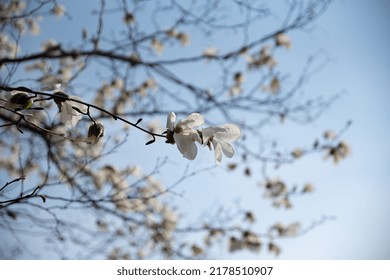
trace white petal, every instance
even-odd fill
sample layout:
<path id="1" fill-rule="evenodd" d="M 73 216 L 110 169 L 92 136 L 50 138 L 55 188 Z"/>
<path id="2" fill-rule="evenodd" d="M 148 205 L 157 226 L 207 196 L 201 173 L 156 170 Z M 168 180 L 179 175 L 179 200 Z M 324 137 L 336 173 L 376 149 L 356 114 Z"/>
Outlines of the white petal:
<path id="1" fill-rule="evenodd" d="M 87 113 L 88 107 L 85 105 L 77 102 L 71 101 L 67 101 L 64 103 L 68 103 L 71 107 L 75 107 L 79 109 L 79 111 L 84 112 L 82 113 Z M 70 96 L 70 98 L 75 100 L 83 102 L 83 101 L 80 97 L 76 96 Z M 80 113 L 73 109 L 72 110 L 78 114 L 80 114 Z"/>
<path id="2" fill-rule="evenodd" d="M 167 117 L 167 121 L 166 128 L 171 131 L 175 130 L 174 129 L 175 124 L 176 120 L 176 116 L 174 112 L 170 112 Z"/>
<path id="3" fill-rule="evenodd" d="M 192 129 L 190 130 L 186 130 L 181 133 L 181 134 L 186 135 L 192 138 L 192 140 L 199 143 L 200 144 L 202 144 L 202 140 L 199 134 L 196 130 L 192 130 Z"/>
<path id="4" fill-rule="evenodd" d="M 219 129 L 215 131 L 214 136 L 215 137 L 225 142 L 229 142 L 230 143 L 236 141 L 240 136 L 240 130 L 238 126 L 233 124 L 226 124 L 218 127 Z"/>
<path id="5" fill-rule="evenodd" d="M 60 119 L 62 123 L 66 125 L 75 127 L 76 126 L 78 122 L 82 117 L 78 112 L 77 116 L 76 114 L 69 114 L 68 111 L 69 109 L 68 110 L 63 108 L 61 111 Z M 73 111 L 74 112 L 76 110 L 71 109 L 71 111 Z M 68 108 L 70 107 L 66 107 Z"/>
<path id="6" fill-rule="evenodd" d="M 222 159 L 222 147 L 219 142 L 220 141 L 213 140 L 212 143 L 214 147 L 214 151 L 216 164 L 220 164 L 220 163 Z"/>
<path id="7" fill-rule="evenodd" d="M 203 144 L 207 144 L 207 143 L 214 134 L 213 135 L 213 130 L 209 127 L 205 128 L 203 128 L 201 132 L 202 132 L 202 142 Z"/>
<path id="8" fill-rule="evenodd" d="M 229 143 L 225 142 L 220 142 L 221 146 L 222 146 L 222 150 L 225 155 L 226 156 L 230 158 L 233 157 L 234 153 L 235 153 L 234 149 Z"/>
<path id="9" fill-rule="evenodd" d="M 177 126 L 181 127 L 183 129 L 190 129 L 204 124 L 204 117 L 198 113 L 192 113 L 185 119 L 178 122 Z"/>
<path id="10" fill-rule="evenodd" d="M 197 152 L 197 148 L 195 143 L 191 137 L 192 136 L 180 134 L 175 133 L 173 137 L 179 150 L 183 155 L 185 157 L 188 159 L 192 160 L 196 158 Z"/>
<path id="11" fill-rule="evenodd" d="M 52 84 L 46 85 L 41 88 L 42 91 L 57 91 L 61 89 L 61 83 L 55 83 L 57 84 Z"/>

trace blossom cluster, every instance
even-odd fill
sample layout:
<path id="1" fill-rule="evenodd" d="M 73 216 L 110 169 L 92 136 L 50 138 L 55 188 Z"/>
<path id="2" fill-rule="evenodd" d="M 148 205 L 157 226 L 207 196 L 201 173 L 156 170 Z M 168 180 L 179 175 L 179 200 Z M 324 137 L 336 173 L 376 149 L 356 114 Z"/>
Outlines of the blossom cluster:
<path id="1" fill-rule="evenodd" d="M 208 146 L 210 150 L 214 148 L 215 160 L 218 165 L 222 159 L 222 154 L 230 158 L 234 155 L 234 149 L 231 144 L 240 137 L 240 130 L 238 126 L 233 124 L 226 124 L 218 126 L 212 126 L 204 128 L 200 130 L 195 128 L 203 125 L 205 121 L 203 116 L 198 113 L 193 113 L 176 123 L 176 113 L 170 112 L 167 118 L 167 143 L 176 144 L 182 155 L 188 159 L 193 160 L 197 155 L 197 147 L 195 141 L 203 146 Z"/>
<path id="2" fill-rule="evenodd" d="M 192 160 L 197 156 L 197 147 L 196 142 L 201 145 L 209 147 L 210 150 L 214 150 L 216 164 L 220 164 L 223 154 L 230 159 L 235 153 L 232 143 L 239 139 L 240 135 L 240 129 L 237 125 L 231 124 L 226 124 L 198 129 L 197 128 L 205 123 L 204 117 L 198 113 L 193 113 L 176 123 L 176 113 L 170 112 L 167 118 L 166 133 L 160 134 L 140 128 L 137 123 L 133 124 L 124 120 L 126 122 L 153 136 L 153 141 L 146 144 L 154 142 L 155 136 L 166 137 L 166 143 L 175 144 L 185 158 Z M 77 139 L 92 144 L 96 144 L 104 135 L 105 128 L 102 123 L 96 122 L 91 116 L 89 111 L 91 107 L 96 108 L 100 108 L 84 102 L 79 96 L 71 96 L 62 91 L 60 83 L 41 89 L 47 91 L 51 91 L 54 93 L 41 93 L 50 97 L 40 100 L 52 100 L 57 106 L 61 123 L 68 128 L 75 128 L 77 124 L 83 116 L 87 116 L 93 121 L 88 129 L 87 137 L 83 139 Z M 39 100 L 36 93 L 32 94 L 28 91 L 24 91 L 18 89 L 6 93 L 2 103 L 5 108 L 23 114 L 23 111 L 30 109 L 39 109 L 33 107 L 35 101 Z"/>
<path id="3" fill-rule="evenodd" d="M 59 89 L 61 85 L 57 84 L 58 85 L 49 86 L 42 89 L 48 91 L 53 91 L 51 98 L 57 105 L 61 123 L 68 128 L 74 128 L 82 118 L 82 116 L 88 114 L 88 107 L 84 101 L 78 96 L 70 96 Z M 13 90 L 4 94 L 4 99 L 0 99 L 0 105 L 10 110 L 24 114 L 22 111 L 30 109 L 38 109 L 33 107 L 34 102 L 37 101 L 37 97 L 21 90 Z M 104 135 L 104 128 L 103 124 L 94 121 L 89 127 L 87 136 L 84 140 L 89 143 L 96 144 Z"/>

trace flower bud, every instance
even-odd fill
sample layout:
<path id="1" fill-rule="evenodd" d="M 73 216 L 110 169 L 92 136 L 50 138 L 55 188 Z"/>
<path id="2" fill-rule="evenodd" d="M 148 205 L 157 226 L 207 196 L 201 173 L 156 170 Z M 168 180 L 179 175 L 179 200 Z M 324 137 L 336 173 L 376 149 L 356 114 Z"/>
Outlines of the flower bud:
<path id="1" fill-rule="evenodd" d="M 104 127 L 102 123 L 98 122 L 95 122 L 91 124 L 88 130 L 88 142 L 95 144 L 104 136 Z"/>

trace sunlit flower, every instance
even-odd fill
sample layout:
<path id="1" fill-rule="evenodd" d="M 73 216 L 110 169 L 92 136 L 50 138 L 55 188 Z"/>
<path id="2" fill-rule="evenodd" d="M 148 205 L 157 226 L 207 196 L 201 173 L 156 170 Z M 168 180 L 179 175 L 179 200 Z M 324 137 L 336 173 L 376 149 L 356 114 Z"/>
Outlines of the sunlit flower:
<path id="1" fill-rule="evenodd" d="M 31 107 L 33 103 L 33 99 L 28 93 L 21 91 L 11 91 L 5 95 L 5 101 L 4 107 L 15 110 L 20 110 L 27 109 Z"/>
<path id="2" fill-rule="evenodd" d="M 56 103 L 59 109 L 61 122 L 66 125 L 75 127 L 80 119 L 82 118 L 82 113 L 87 113 L 87 106 L 78 102 L 70 100 L 71 99 L 83 102 L 82 99 L 77 96 L 70 96 L 60 91 L 58 91 L 53 94 L 55 103 Z"/>
<path id="3" fill-rule="evenodd" d="M 237 140 L 240 136 L 240 131 L 239 127 L 233 124 L 224 124 L 226 125 L 208 127 L 202 130 L 202 144 L 209 146 L 210 150 L 212 145 L 214 149 L 216 163 L 219 164 L 222 159 L 222 152 L 226 156 L 230 158 L 234 155 L 234 149 L 230 143 L 232 143 Z"/>
<path id="4" fill-rule="evenodd" d="M 87 142 L 89 143 L 96 144 L 104 135 L 104 125 L 99 122 L 95 122 L 91 124 L 88 130 L 88 135 Z"/>
<path id="5" fill-rule="evenodd" d="M 195 130 L 193 128 L 204 124 L 204 120 L 203 116 L 197 113 L 193 113 L 188 116 L 184 119 L 175 124 L 176 120 L 176 116 L 174 112 L 170 112 L 167 118 L 167 143 L 176 144 L 179 150 L 185 158 L 192 160 L 196 158 L 197 152 L 197 147 L 195 142 L 202 143 L 199 133 Z"/>

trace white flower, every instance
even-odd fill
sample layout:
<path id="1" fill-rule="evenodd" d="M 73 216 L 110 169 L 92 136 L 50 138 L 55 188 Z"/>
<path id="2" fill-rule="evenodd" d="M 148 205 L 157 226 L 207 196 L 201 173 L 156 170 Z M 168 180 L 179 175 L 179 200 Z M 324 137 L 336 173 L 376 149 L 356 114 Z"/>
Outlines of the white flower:
<path id="1" fill-rule="evenodd" d="M 96 123 L 92 123 L 89 127 L 88 132 L 87 142 L 93 144 L 94 144 L 98 143 L 100 139 L 104 136 L 104 129 L 105 131 L 103 124 L 99 122 L 94 122 Z"/>
<path id="2" fill-rule="evenodd" d="M 5 101 L 4 107 L 14 110 L 22 110 L 30 108 L 32 106 L 34 98 L 27 93 L 22 91 L 12 91 L 10 92 L 5 94 Z"/>
<path id="3" fill-rule="evenodd" d="M 203 116 L 197 113 L 193 113 L 188 116 L 184 119 L 175 124 L 176 120 L 176 116 L 174 112 L 170 112 L 167 118 L 167 143 L 176 144 L 179 150 L 185 158 L 192 160 L 196 158 L 197 152 L 197 148 L 195 142 L 202 143 L 199 133 L 195 130 L 193 128 L 204 124 L 204 120 Z"/>
<path id="4" fill-rule="evenodd" d="M 209 127 L 202 130 L 202 144 L 209 146 L 210 150 L 212 144 L 215 154 L 215 159 L 217 164 L 221 163 L 222 157 L 222 152 L 226 156 L 230 158 L 234 155 L 234 149 L 230 143 L 232 143 L 237 140 L 240 136 L 240 131 L 239 127 L 233 124 L 225 124 L 225 125 Z"/>
<path id="5" fill-rule="evenodd" d="M 58 91 L 53 94 L 55 101 L 59 109 L 61 122 L 66 125 L 75 127 L 80 119 L 82 118 L 82 113 L 87 113 L 87 106 L 77 102 L 68 99 L 78 100 L 77 101 L 83 102 L 83 100 L 77 96 L 69 96 L 62 92 Z"/>

